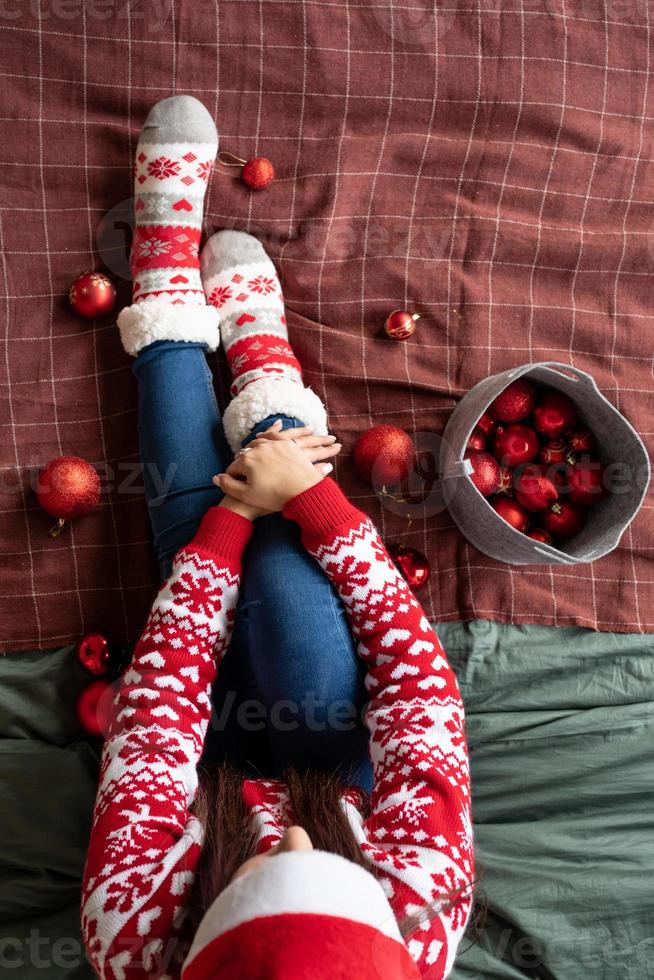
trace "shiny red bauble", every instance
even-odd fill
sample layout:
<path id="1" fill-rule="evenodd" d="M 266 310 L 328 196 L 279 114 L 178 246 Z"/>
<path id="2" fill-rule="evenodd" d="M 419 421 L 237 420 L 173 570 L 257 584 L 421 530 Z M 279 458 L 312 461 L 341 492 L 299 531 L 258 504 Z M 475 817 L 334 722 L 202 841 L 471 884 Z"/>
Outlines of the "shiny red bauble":
<path id="1" fill-rule="evenodd" d="M 76 712 L 79 723 L 88 736 L 94 738 L 104 738 L 109 729 L 112 714 L 113 692 L 113 685 L 108 681 L 98 679 L 90 683 L 87 687 L 83 689 L 77 701 Z"/>
<path id="2" fill-rule="evenodd" d="M 510 384 L 500 393 L 488 407 L 488 412 L 492 417 L 501 422 L 517 422 L 523 420 L 532 412 L 535 402 L 536 390 L 533 384 L 524 379 L 518 379 Z"/>
<path id="3" fill-rule="evenodd" d="M 36 492 L 39 503 L 46 511 L 61 522 L 82 516 L 94 508 L 99 503 L 101 488 L 99 475 L 90 463 L 80 457 L 72 456 L 62 456 L 53 460 L 40 472 Z"/>
<path id="4" fill-rule="evenodd" d="M 475 428 L 468 438 L 466 446 L 466 450 L 479 451 L 483 451 L 486 447 L 486 437 L 480 428 Z"/>
<path id="5" fill-rule="evenodd" d="M 116 290 L 110 279 L 104 274 L 93 272 L 87 272 L 78 277 L 69 289 L 69 301 L 74 310 L 83 317 L 91 319 L 106 316 L 113 310 L 116 300 Z"/>
<path id="6" fill-rule="evenodd" d="M 499 488 L 501 474 L 500 467 L 496 459 L 489 452 L 467 451 L 464 458 L 470 461 L 473 468 L 469 477 L 482 496 L 486 497 L 496 493 Z"/>
<path id="7" fill-rule="evenodd" d="M 353 454 L 356 467 L 361 477 L 369 483 L 376 486 L 394 486 L 400 484 L 414 467 L 416 460 L 416 452 L 413 440 L 405 431 L 392 425 L 383 424 L 374 427 L 361 435 L 354 446 Z"/>
<path id="8" fill-rule="evenodd" d="M 262 190 L 268 187 L 274 179 L 275 175 L 274 167 L 270 160 L 264 157 L 255 157 L 248 160 L 243 167 L 241 178 L 248 188 L 255 191 Z"/>
<path id="9" fill-rule="evenodd" d="M 417 322 L 420 318 L 418 314 L 413 314 L 405 310 L 394 310 L 387 318 L 385 324 L 385 333 L 392 339 L 396 341 L 402 341 L 408 339 L 415 331 Z"/>
<path id="10" fill-rule="evenodd" d="M 495 434 L 494 451 L 496 458 L 505 465 L 512 467 L 518 466 L 533 461 L 537 456 L 539 449 L 539 441 L 537 435 L 531 427 L 519 423 L 502 427 L 498 427 Z"/>
<path id="11" fill-rule="evenodd" d="M 527 537 L 541 543 L 552 544 L 552 537 L 548 532 L 541 528 L 534 528 L 527 532 Z"/>
<path id="12" fill-rule="evenodd" d="M 537 431 L 549 439 L 556 439 L 574 427 L 578 420 L 578 415 L 573 402 L 568 396 L 558 390 L 550 390 L 544 394 L 534 409 L 533 415 L 534 425 Z"/>
<path id="13" fill-rule="evenodd" d="M 527 530 L 529 519 L 528 514 L 520 504 L 506 496 L 496 496 L 489 501 L 497 513 L 501 517 L 514 528 L 523 533 Z"/>
<path id="14" fill-rule="evenodd" d="M 100 677 L 106 676 L 111 668 L 111 657 L 108 639 L 100 633 L 88 633 L 79 640 L 76 648 L 77 658 L 81 666 L 91 674 Z"/>
<path id="15" fill-rule="evenodd" d="M 414 548 L 396 545 L 390 545 L 389 553 L 395 564 L 408 585 L 414 590 L 420 588 L 428 581 L 430 574 L 430 569 L 428 560 L 421 552 Z"/>
<path id="16" fill-rule="evenodd" d="M 482 431 L 487 438 L 494 432 L 497 426 L 497 422 L 488 412 L 484 412 L 477 421 L 476 427 Z"/>
<path id="17" fill-rule="evenodd" d="M 605 474 L 603 466 L 597 460 L 588 459 L 573 463 L 569 468 L 567 473 L 568 491 L 569 499 L 576 503 L 586 507 L 591 507 L 606 497 L 608 492 L 604 478 Z"/>
<path id="18" fill-rule="evenodd" d="M 539 453 L 538 457 L 540 461 L 545 464 L 556 464 L 564 462 L 568 454 L 568 448 L 565 442 L 561 439 L 549 440 L 543 444 Z"/>
<path id="19" fill-rule="evenodd" d="M 514 484 L 516 491 L 516 499 L 520 505 L 528 511 L 535 512 L 544 510 L 559 497 L 559 492 L 554 482 L 547 476 L 542 473 L 538 464 L 531 464 L 523 468 L 515 475 Z"/>
<path id="20" fill-rule="evenodd" d="M 567 436 L 567 442 L 571 451 L 576 454 L 583 454 L 593 452 L 595 448 L 595 440 L 593 434 L 587 428 L 581 428 L 575 430 Z"/>
<path id="21" fill-rule="evenodd" d="M 544 529 L 548 531 L 554 539 L 565 540 L 577 535 L 583 528 L 586 522 L 586 512 L 583 507 L 571 501 L 564 499 L 560 499 L 552 504 L 549 508 L 540 515 L 540 521 Z"/>

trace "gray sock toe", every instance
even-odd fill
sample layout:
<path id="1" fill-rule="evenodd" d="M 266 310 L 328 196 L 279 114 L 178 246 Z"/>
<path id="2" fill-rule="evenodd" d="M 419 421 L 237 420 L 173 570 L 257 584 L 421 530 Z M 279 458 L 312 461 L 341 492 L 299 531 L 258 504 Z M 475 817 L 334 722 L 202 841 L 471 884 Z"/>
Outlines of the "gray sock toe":
<path id="1" fill-rule="evenodd" d="M 162 143 L 190 142 L 197 143 L 218 143 L 218 135 L 214 121 L 207 109 L 199 100 L 187 95 L 179 95 L 162 100 L 152 108 L 145 122 L 141 135 L 141 142 Z"/>
<path id="2" fill-rule="evenodd" d="M 262 263 L 267 264 L 271 261 L 260 241 L 253 236 L 244 232 L 235 230 L 223 230 L 216 233 L 208 239 L 201 253 L 201 261 L 202 277 L 208 279 L 229 268 L 240 265 L 254 263 Z"/>

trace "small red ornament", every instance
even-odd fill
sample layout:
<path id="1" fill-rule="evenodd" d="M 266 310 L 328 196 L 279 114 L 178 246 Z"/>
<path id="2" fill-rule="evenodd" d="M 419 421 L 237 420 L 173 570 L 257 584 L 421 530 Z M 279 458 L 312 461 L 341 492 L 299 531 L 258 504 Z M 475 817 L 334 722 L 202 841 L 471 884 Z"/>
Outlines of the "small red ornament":
<path id="1" fill-rule="evenodd" d="M 541 543 L 552 544 L 552 538 L 550 534 L 542 528 L 534 528 L 527 532 L 527 536 L 532 539 Z"/>
<path id="2" fill-rule="evenodd" d="M 357 441 L 353 449 L 354 462 L 361 477 L 373 486 L 396 486 L 404 480 L 416 463 L 416 452 L 414 442 L 406 431 L 391 425 L 383 424 L 374 427 L 362 434 Z"/>
<path id="3" fill-rule="evenodd" d="M 428 560 L 422 553 L 413 548 L 396 545 L 389 546 L 389 553 L 401 574 L 411 589 L 415 590 L 426 584 L 430 575 L 430 569 Z"/>
<path id="4" fill-rule="evenodd" d="M 385 324 L 385 331 L 388 336 L 396 341 L 402 341 L 408 339 L 415 331 L 417 322 L 420 318 L 419 314 L 413 314 L 408 311 L 402 310 L 394 310 L 387 318 Z"/>
<path id="5" fill-rule="evenodd" d="M 116 301 L 116 291 L 114 285 L 106 275 L 95 272 L 87 272 L 78 277 L 71 286 L 69 292 L 69 301 L 74 310 L 83 317 L 91 319 L 107 316 L 113 309 Z"/>
<path id="6" fill-rule="evenodd" d="M 542 473 L 537 463 L 523 467 L 516 475 L 514 483 L 516 491 L 516 498 L 519 504 L 531 513 L 544 510 L 559 497 L 559 492 L 554 482 Z"/>
<path id="7" fill-rule="evenodd" d="M 496 420 L 490 416 L 489 412 L 484 412 L 478 420 L 476 424 L 476 428 L 479 428 L 487 438 L 494 432 L 497 426 Z"/>
<path id="8" fill-rule="evenodd" d="M 539 461 L 545 464 L 556 464 L 564 462 L 568 453 L 568 449 L 564 441 L 560 439 L 554 439 L 544 443 L 539 453 Z"/>
<path id="9" fill-rule="evenodd" d="M 502 427 L 498 427 L 495 434 L 494 450 L 496 458 L 503 464 L 513 467 L 533 461 L 537 456 L 539 449 L 539 440 L 533 429 L 526 425 L 518 423 Z"/>
<path id="10" fill-rule="evenodd" d="M 571 433 L 567 438 L 568 445 L 571 451 L 578 454 L 590 453 L 594 451 L 595 447 L 595 440 L 590 430 L 584 428 L 580 428 Z"/>
<path id="11" fill-rule="evenodd" d="M 517 530 L 523 533 L 526 532 L 529 521 L 529 515 L 520 504 L 506 496 L 495 496 L 489 501 L 497 513 L 508 523 Z"/>
<path id="12" fill-rule="evenodd" d="M 256 191 L 262 190 L 268 187 L 274 179 L 275 175 L 274 167 L 270 160 L 264 157 L 255 157 L 248 160 L 243 167 L 241 177 L 246 186 L 250 189 Z"/>
<path id="13" fill-rule="evenodd" d="M 501 422 L 517 422 L 527 417 L 533 409 L 535 401 L 536 390 L 533 384 L 524 379 L 518 379 L 507 386 L 495 399 L 489 406 L 488 411 L 491 416 Z"/>
<path id="14" fill-rule="evenodd" d="M 464 458 L 470 460 L 473 466 L 470 478 L 477 489 L 485 498 L 493 494 L 499 489 L 501 477 L 500 467 L 496 459 L 488 452 L 467 451 Z"/>
<path id="15" fill-rule="evenodd" d="M 53 537 L 60 533 L 66 521 L 79 517 L 87 513 L 97 505 L 100 499 L 101 485 L 99 475 L 90 463 L 80 457 L 72 456 L 61 456 L 53 460 L 40 472 L 36 492 L 39 503 L 45 511 L 59 520 L 50 533 Z"/>
<path id="16" fill-rule="evenodd" d="M 77 701 L 76 712 L 79 723 L 88 736 L 94 738 L 104 738 L 109 729 L 112 713 L 112 704 L 113 700 L 112 693 L 113 685 L 105 680 L 98 679 L 91 682 L 87 687 L 83 689 Z"/>
<path id="17" fill-rule="evenodd" d="M 564 540 L 572 537 L 580 532 L 586 523 L 586 512 L 583 507 L 570 501 L 563 499 L 555 502 L 539 516 L 544 528 L 556 539 Z"/>
<path id="18" fill-rule="evenodd" d="M 110 672 L 111 658 L 108 640 L 100 633 L 90 633 L 82 637 L 77 644 L 77 658 L 82 667 L 91 674 L 100 677 L 106 676 Z"/>
<path id="19" fill-rule="evenodd" d="M 591 507 L 606 497 L 608 493 L 604 479 L 604 469 L 599 461 L 589 459 L 576 462 L 569 468 L 568 473 L 569 500 L 586 507 Z"/>
<path id="20" fill-rule="evenodd" d="M 474 451 L 483 451 L 486 447 L 486 438 L 483 432 L 479 428 L 475 428 L 468 438 L 466 449 Z"/>
<path id="21" fill-rule="evenodd" d="M 571 429 L 578 421 L 577 411 L 572 400 L 561 391 L 551 390 L 545 393 L 534 409 L 533 417 L 536 430 L 550 439 L 555 439 Z"/>

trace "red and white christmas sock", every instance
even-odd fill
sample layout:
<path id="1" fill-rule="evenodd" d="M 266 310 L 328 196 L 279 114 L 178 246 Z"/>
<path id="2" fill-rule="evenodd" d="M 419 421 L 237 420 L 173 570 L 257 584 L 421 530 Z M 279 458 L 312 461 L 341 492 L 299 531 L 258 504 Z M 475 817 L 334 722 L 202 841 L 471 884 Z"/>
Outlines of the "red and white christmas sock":
<path id="1" fill-rule="evenodd" d="M 207 301 L 220 312 L 222 338 L 233 380 L 230 391 L 233 397 L 223 416 L 224 429 L 231 448 L 236 452 L 253 425 L 273 414 L 286 414 L 314 427 L 317 434 L 327 433 L 326 409 L 316 394 L 304 386 L 301 367 L 288 340 L 283 295 L 274 265 L 257 239 L 243 232 L 226 230 L 217 233 L 208 240 L 201 254 L 202 280 Z"/>
<path id="2" fill-rule="evenodd" d="M 200 277 L 199 248 L 205 192 L 218 147 L 218 135 L 212 118 L 201 102 L 189 96 L 176 96 L 157 103 L 150 112 L 140 135 L 136 152 L 134 184 L 135 225 L 131 255 L 133 286 L 133 305 L 120 313 L 118 322 L 124 347 L 132 355 L 154 340 L 198 341 L 215 350 L 219 343 L 218 318 L 215 310 L 207 305 Z"/>

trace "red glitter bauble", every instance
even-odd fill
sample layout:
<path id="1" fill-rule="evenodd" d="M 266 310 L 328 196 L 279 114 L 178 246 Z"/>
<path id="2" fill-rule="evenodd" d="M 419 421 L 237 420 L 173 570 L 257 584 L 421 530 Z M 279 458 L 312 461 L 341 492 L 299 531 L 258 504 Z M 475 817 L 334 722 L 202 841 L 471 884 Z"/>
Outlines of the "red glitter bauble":
<path id="1" fill-rule="evenodd" d="M 516 491 L 516 498 L 519 504 L 531 513 L 544 510 L 559 497 L 559 492 L 554 482 L 547 476 L 543 474 L 538 464 L 531 464 L 521 469 L 515 476 L 514 483 Z"/>
<path id="2" fill-rule="evenodd" d="M 473 451 L 483 451 L 486 447 L 486 438 L 483 432 L 479 428 L 475 428 L 470 435 L 467 441 L 466 449 Z"/>
<path id="3" fill-rule="evenodd" d="M 82 516 L 94 508 L 99 503 L 101 488 L 100 479 L 95 469 L 84 459 L 74 456 L 61 456 L 51 461 L 40 473 L 36 490 L 37 498 L 40 504 L 46 512 L 58 519 L 60 528 L 65 521 Z"/>
<path id="4" fill-rule="evenodd" d="M 98 679 L 91 682 L 87 687 L 83 689 L 77 701 L 76 712 L 79 722 L 86 734 L 93 738 L 104 738 L 109 729 L 112 713 L 113 691 L 113 685 L 105 680 Z"/>
<path id="5" fill-rule="evenodd" d="M 588 429 L 583 428 L 573 431 L 567 438 L 567 442 L 569 447 L 572 452 L 580 454 L 589 453 L 593 452 L 595 448 L 595 440 L 593 435 Z"/>
<path id="6" fill-rule="evenodd" d="M 499 489 L 501 477 L 500 467 L 496 459 L 488 452 L 467 451 L 464 458 L 471 461 L 473 468 L 470 478 L 475 486 L 484 497 L 488 497 Z"/>
<path id="7" fill-rule="evenodd" d="M 578 415 L 573 402 L 568 396 L 559 391 L 551 390 L 544 394 L 534 409 L 533 415 L 536 431 L 550 439 L 554 439 L 571 430 L 578 420 Z"/>
<path id="8" fill-rule="evenodd" d="M 507 386 L 488 407 L 488 413 L 497 420 L 503 422 L 517 422 L 526 418 L 534 408 L 536 390 L 533 384 L 524 379 L 518 379 Z"/>
<path id="9" fill-rule="evenodd" d="M 572 537 L 580 532 L 586 523 L 586 512 L 584 508 L 573 502 L 563 499 L 555 502 L 539 516 L 544 528 L 556 539 L 564 540 Z"/>
<path id="10" fill-rule="evenodd" d="M 506 496 L 495 496 L 489 501 L 500 517 L 517 530 L 524 533 L 527 529 L 529 521 L 529 515 L 520 504 Z"/>
<path id="11" fill-rule="evenodd" d="M 565 442 L 561 438 L 548 441 L 542 445 L 538 458 L 543 464 L 555 464 L 564 462 L 568 453 L 568 448 Z"/>
<path id="12" fill-rule="evenodd" d="M 494 432 L 497 426 L 497 422 L 488 412 L 484 412 L 478 420 L 475 427 L 481 430 L 487 438 Z"/>
<path id="13" fill-rule="evenodd" d="M 69 289 L 69 301 L 74 310 L 82 316 L 91 319 L 107 316 L 113 309 L 116 301 L 116 291 L 114 285 L 106 275 L 95 272 L 87 272 L 78 277 Z"/>
<path id="14" fill-rule="evenodd" d="M 498 427 L 495 434 L 494 451 L 496 458 L 505 465 L 513 467 L 534 461 L 539 451 L 539 440 L 533 429 L 523 424 L 518 423 L 502 427 Z"/>
<path id="15" fill-rule="evenodd" d="M 82 667 L 90 673 L 99 677 L 105 676 L 110 672 L 111 658 L 108 640 L 100 633 L 90 633 L 82 637 L 77 644 L 77 658 Z"/>
<path id="16" fill-rule="evenodd" d="M 413 314 L 408 311 L 402 310 L 394 310 L 387 318 L 385 324 L 385 331 L 388 336 L 394 340 L 398 341 L 402 341 L 409 338 L 415 331 L 417 322 L 420 318 L 418 314 Z"/>
<path id="17" fill-rule="evenodd" d="M 532 539 L 541 543 L 552 544 L 552 538 L 550 534 L 542 528 L 534 528 L 527 532 L 527 536 Z"/>
<path id="18" fill-rule="evenodd" d="M 591 507 L 606 497 L 608 493 L 604 480 L 604 469 L 599 461 L 589 459 L 576 462 L 570 466 L 567 473 L 569 492 L 569 499 L 576 503 L 586 507 Z"/>
<path id="19" fill-rule="evenodd" d="M 406 477 L 415 464 L 416 458 L 415 446 L 410 436 L 404 430 L 391 425 L 383 424 L 374 427 L 361 435 L 354 446 L 353 454 L 356 467 L 362 478 L 374 486 L 396 486 Z"/>
<path id="20" fill-rule="evenodd" d="M 274 179 L 275 175 L 274 167 L 270 160 L 264 157 L 255 157 L 248 160 L 244 166 L 241 175 L 243 181 L 249 189 L 257 191 L 262 190 L 268 187 Z"/>
<path id="21" fill-rule="evenodd" d="M 411 589 L 418 589 L 428 581 L 430 574 L 429 562 L 423 554 L 414 548 L 396 545 L 389 547 L 389 553 L 401 574 Z"/>

